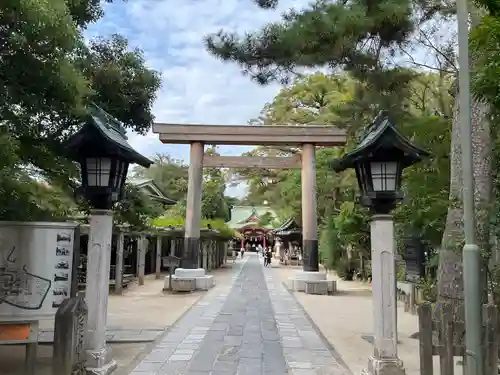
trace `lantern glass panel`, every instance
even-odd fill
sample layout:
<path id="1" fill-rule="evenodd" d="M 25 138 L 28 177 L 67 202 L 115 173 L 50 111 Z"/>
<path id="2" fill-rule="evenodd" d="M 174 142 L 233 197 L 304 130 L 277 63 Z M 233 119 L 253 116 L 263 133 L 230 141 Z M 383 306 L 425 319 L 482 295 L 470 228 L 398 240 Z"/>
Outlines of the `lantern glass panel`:
<path id="1" fill-rule="evenodd" d="M 371 190 L 371 185 L 370 174 L 367 170 L 368 165 L 364 163 L 360 163 L 356 165 L 356 173 L 359 187 L 360 191 L 364 194 Z"/>
<path id="2" fill-rule="evenodd" d="M 124 176 L 126 169 L 126 162 L 119 160 L 121 161 L 117 161 L 116 172 L 114 183 L 114 187 L 117 189 L 120 189 L 123 181 L 124 180 Z"/>
<path id="3" fill-rule="evenodd" d="M 395 161 L 385 161 L 381 162 L 377 161 L 378 162 L 370 162 L 371 176 L 372 177 L 373 191 L 377 192 L 386 191 L 395 191 L 397 186 L 397 179 L 398 163 Z"/>
<path id="4" fill-rule="evenodd" d="M 86 158 L 87 179 L 88 185 L 90 187 L 106 187 L 109 185 L 111 166 L 111 158 L 100 158 Z"/>

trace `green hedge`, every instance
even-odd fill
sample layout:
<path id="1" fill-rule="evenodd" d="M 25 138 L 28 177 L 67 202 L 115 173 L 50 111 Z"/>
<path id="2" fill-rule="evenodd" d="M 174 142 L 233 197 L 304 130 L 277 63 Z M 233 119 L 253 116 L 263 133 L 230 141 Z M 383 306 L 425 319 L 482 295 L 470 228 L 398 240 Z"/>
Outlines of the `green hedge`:
<path id="1" fill-rule="evenodd" d="M 201 228 L 208 228 L 208 225 L 210 225 L 212 230 L 216 230 L 222 235 L 226 237 L 234 237 L 238 234 L 232 229 L 227 226 L 223 220 L 201 220 Z M 151 220 L 151 225 L 157 227 L 167 227 L 171 226 L 175 228 L 185 228 L 185 218 L 177 218 L 159 218 Z"/>

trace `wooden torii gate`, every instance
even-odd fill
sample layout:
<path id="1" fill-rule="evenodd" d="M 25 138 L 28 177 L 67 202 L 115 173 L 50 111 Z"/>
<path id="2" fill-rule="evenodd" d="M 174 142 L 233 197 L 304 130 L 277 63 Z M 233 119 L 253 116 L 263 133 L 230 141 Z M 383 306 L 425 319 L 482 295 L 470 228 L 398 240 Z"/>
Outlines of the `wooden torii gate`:
<path id="1" fill-rule="evenodd" d="M 311 125 L 303 126 L 276 125 L 272 126 L 211 125 L 175 124 L 156 123 L 153 127 L 153 132 L 159 134 L 160 142 L 168 144 L 190 144 L 190 157 L 184 249 L 182 268 L 187 269 L 198 269 L 198 261 L 200 230 L 203 167 L 250 168 L 248 167 L 278 169 L 301 168 L 302 200 L 303 259 L 303 271 L 310 272 L 319 272 L 317 227 L 316 198 L 315 146 L 343 146 L 346 142 L 346 131 L 335 127 Z M 303 153 L 299 156 L 280 157 L 221 156 L 211 155 L 204 155 L 204 144 L 229 145 L 237 145 L 286 146 L 301 147 Z"/>

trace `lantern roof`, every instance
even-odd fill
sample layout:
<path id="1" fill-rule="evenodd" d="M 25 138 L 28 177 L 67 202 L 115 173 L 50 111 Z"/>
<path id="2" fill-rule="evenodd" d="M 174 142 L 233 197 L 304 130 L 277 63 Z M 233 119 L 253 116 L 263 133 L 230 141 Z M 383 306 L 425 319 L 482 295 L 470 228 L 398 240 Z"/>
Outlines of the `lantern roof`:
<path id="1" fill-rule="evenodd" d="M 80 130 L 69 138 L 65 143 L 65 149 L 68 157 L 77 160 L 88 155 L 91 151 L 95 157 L 100 155 L 95 155 L 96 152 L 103 152 L 103 148 L 109 154 L 119 156 L 128 159 L 130 163 L 134 163 L 142 166 L 148 168 L 153 162 L 133 149 L 127 141 L 126 131 L 119 121 L 101 108 L 95 104 L 91 104 L 88 109 L 84 124 Z"/>
<path id="2" fill-rule="evenodd" d="M 388 112 L 382 109 L 371 124 L 367 126 L 359 144 L 355 149 L 346 154 L 341 158 L 334 161 L 331 166 L 335 171 L 339 172 L 350 168 L 354 168 L 356 163 L 370 158 L 382 150 L 385 153 L 396 154 L 398 159 L 402 158 L 402 164 L 403 168 L 407 167 L 421 160 L 422 158 L 430 156 L 430 153 L 416 146 L 396 128 L 396 124 Z"/>

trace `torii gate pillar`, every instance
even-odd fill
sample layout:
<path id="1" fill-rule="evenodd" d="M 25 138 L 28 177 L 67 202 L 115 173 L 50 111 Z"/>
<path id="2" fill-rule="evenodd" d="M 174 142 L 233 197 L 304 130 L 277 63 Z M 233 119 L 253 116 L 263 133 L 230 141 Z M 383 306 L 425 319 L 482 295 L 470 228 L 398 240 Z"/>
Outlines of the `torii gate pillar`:
<path id="1" fill-rule="evenodd" d="M 185 224 L 184 247 L 181 262 L 181 267 L 175 270 L 175 274 L 171 279 L 195 279 L 196 283 L 196 289 L 207 290 L 214 286 L 213 276 L 207 275 L 204 268 L 200 268 L 199 261 L 199 255 L 201 247 L 200 238 L 201 206 L 203 175 L 203 166 L 204 146 L 204 142 L 192 142 L 190 145 L 190 162 L 188 172 L 188 187 L 186 207 L 186 219 Z M 170 277 L 166 277 L 165 282 L 165 286 L 169 286 Z M 173 288 L 175 291 L 175 284 Z"/>
<path id="2" fill-rule="evenodd" d="M 203 166 L 204 144 L 201 142 L 193 142 L 190 146 L 190 161 L 188 173 L 188 187 L 186 207 L 185 235 L 184 242 L 184 250 L 181 262 L 181 267 L 188 269 L 195 269 L 199 268 L 200 234 L 201 210 L 202 187 L 203 177 Z"/>
<path id="3" fill-rule="evenodd" d="M 302 168 L 301 172 L 302 200 L 302 235 L 303 239 L 302 243 L 303 257 L 303 271 L 308 272 L 319 272 L 318 246 L 317 223 L 317 212 L 316 208 L 317 204 L 315 156 L 315 146 L 312 144 L 303 144 L 302 151 Z"/>

